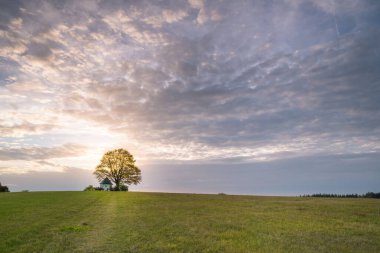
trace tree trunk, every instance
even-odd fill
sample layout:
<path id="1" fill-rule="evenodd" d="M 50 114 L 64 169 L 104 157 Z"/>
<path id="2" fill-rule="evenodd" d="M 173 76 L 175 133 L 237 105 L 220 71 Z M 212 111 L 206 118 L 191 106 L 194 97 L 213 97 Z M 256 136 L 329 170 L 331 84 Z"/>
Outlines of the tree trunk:
<path id="1" fill-rule="evenodd" d="M 115 190 L 118 191 L 120 190 L 120 180 L 115 180 Z"/>

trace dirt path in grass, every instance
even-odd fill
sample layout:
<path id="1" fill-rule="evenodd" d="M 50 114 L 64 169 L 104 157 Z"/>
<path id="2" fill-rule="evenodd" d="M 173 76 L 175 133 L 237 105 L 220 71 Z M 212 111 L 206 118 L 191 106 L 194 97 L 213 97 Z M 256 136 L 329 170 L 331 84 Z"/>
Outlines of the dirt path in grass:
<path id="1" fill-rule="evenodd" d="M 78 211 L 71 217 L 66 217 L 58 223 L 54 224 L 54 232 L 50 234 L 51 239 L 48 244 L 44 245 L 44 249 L 38 252 L 46 253 L 79 252 L 133 252 L 133 244 L 138 240 L 136 231 L 132 228 L 137 214 L 139 211 L 139 203 L 141 200 L 132 194 L 120 192 L 101 192 L 97 200 L 87 205 L 82 210 Z"/>
<path id="2" fill-rule="evenodd" d="M 43 253 L 60 252 L 99 252 L 97 249 L 107 242 L 108 238 L 111 233 L 113 225 L 113 221 L 115 217 L 115 213 L 117 202 L 115 195 L 105 193 L 99 198 L 81 210 L 75 213 L 70 217 L 64 219 L 57 223 L 52 233 L 52 237 L 50 241 L 41 252 Z"/>
<path id="3" fill-rule="evenodd" d="M 144 220 L 137 217 L 141 212 L 141 203 L 145 201 L 146 197 L 124 192 L 113 192 L 106 201 L 104 200 L 105 204 L 100 204 L 104 210 L 97 209 L 93 217 L 97 217 L 96 220 L 91 221 L 91 226 L 95 226 L 83 237 L 77 247 L 73 248 L 74 250 L 68 252 L 137 252 L 136 246 L 137 248 L 140 243 L 145 243 L 147 242 L 141 239 L 142 235 L 140 230 L 139 230 Z"/>
<path id="4" fill-rule="evenodd" d="M 103 199 L 93 208 L 93 211 L 89 217 L 90 218 L 84 219 L 90 227 L 90 228 L 86 234 L 82 236 L 80 241 L 75 248 L 70 252 L 100 252 L 100 248 L 102 248 L 106 245 L 112 241 L 112 234 L 114 229 L 118 206 L 118 199 L 116 194 L 111 193 Z"/>

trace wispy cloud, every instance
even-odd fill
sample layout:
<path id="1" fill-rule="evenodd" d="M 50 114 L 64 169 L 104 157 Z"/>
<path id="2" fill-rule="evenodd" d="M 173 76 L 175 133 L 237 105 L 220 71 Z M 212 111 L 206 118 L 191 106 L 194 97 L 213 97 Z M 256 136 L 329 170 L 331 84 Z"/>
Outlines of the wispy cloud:
<path id="1" fill-rule="evenodd" d="M 288 157 L 327 154 L 344 154 L 378 152 L 380 148 L 379 82 L 380 50 L 378 43 L 380 36 L 380 5 L 373 1 L 313 1 L 283 0 L 274 4 L 266 1 L 191 1 L 170 2 L 74 1 L 10 1 L 1 3 L 0 21 L 0 114 L 0 141 L 16 143 L 20 148 L 1 147 L 2 160 L 18 159 L 32 161 L 84 153 L 81 145 L 106 147 L 121 146 L 131 149 L 138 158 L 147 162 L 172 160 L 209 162 L 221 159 L 239 161 L 267 161 Z M 96 136 L 109 136 L 112 142 L 96 142 Z M 49 139 L 49 144 L 43 144 L 39 137 Z M 68 141 L 73 146 L 61 146 Z"/>
<path id="2" fill-rule="evenodd" d="M 18 148 L 0 149 L 0 160 L 4 161 L 11 160 L 36 160 L 57 158 L 81 156 L 85 154 L 87 147 L 83 146 L 84 145 L 72 144 L 69 143 L 61 146 L 51 147 L 38 147 Z M 50 165 L 52 164 L 47 164 Z"/>

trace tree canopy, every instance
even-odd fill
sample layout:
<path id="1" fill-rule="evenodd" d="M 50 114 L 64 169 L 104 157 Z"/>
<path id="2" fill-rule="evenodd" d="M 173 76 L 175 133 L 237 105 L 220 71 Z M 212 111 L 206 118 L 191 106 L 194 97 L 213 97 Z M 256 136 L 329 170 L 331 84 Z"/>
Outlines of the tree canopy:
<path id="1" fill-rule="evenodd" d="M 135 161 L 132 154 L 130 154 L 127 150 L 123 149 L 115 149 L 105 153 L 102 158 L 99 165 L 98 164 L 94 172 L 94 173 L 99 181 L 108 178 L 116 184 L 116 189 L 120 189 L 124 185 L 129 185 L 134 184 L 136 185 L 141 182 L 141 170 L 135 165 Z"/>
<path id="2" fill-rule="evenodd" d="M 7 186 L 2 186 L 0 181 L 0 192 L 9 192 L 9 190 Z"/>

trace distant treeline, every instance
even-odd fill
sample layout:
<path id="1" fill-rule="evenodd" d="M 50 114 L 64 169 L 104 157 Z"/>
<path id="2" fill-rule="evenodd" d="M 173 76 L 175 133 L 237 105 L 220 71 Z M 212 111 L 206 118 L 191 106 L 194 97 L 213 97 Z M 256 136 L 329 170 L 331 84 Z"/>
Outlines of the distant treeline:
<path id="1" fill-rule="evenodd" d="M 380 192 L 376 193 L 372 192 L 368 192 L 365 194 L 328 194 L 322 193 L 307 195 L 303 195 L 300 197 L 314 197 L 333 198 L 380 198 Z"/>

